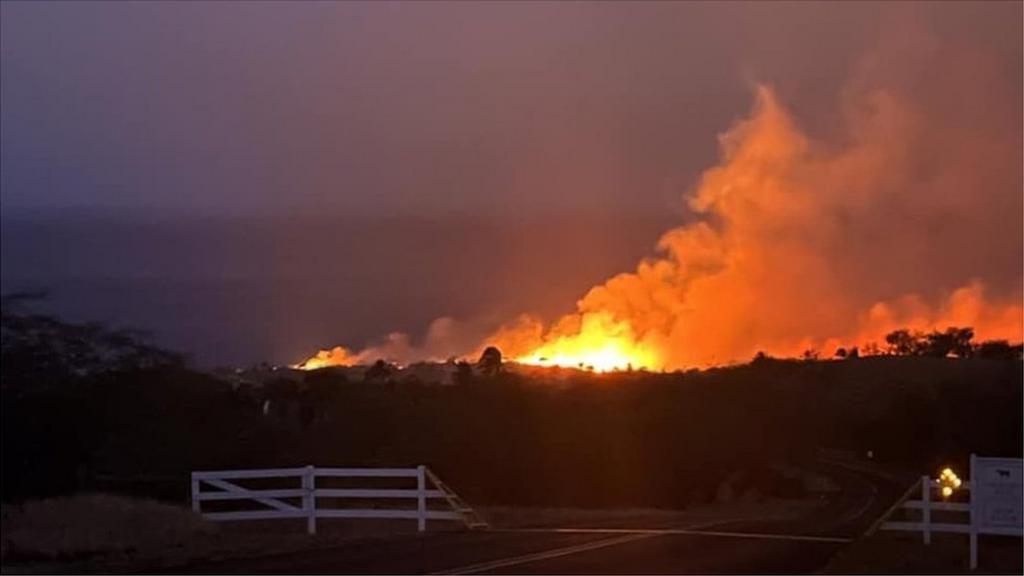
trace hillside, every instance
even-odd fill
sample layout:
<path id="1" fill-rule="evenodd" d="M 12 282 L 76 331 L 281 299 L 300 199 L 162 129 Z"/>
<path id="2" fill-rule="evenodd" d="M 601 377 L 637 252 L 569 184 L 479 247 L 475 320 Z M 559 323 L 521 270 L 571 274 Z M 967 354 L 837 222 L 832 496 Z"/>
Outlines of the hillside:
<path id="1" fill-rule="evenodd" d="M 302 374 L 302 381 L 271 380 L 260 386 L 231 383 L 176 366 L 104 373 L 59 386 L 18 387 L 5 380 L 3 403 L 3 496 L 6 501 L 84 490 L 138 493 L 174 500 L 186 499 L 189 470 L 307 464 L 392 466 L 427 463 L 472 502 L 495 504 L 623 505 L 679 507 L 720 497 L 723 490 L 751 496 L 799 496 L 805 487 L 788 469 L 812 469 L 819 449 L 873 452 L 877 461 L 916 470 L 965 461 L 971 451 L 988 455 L 1021 455 L 1022 363 L 1012 360 L 869 357 L 838 361 L 759 360 L 746 365 L 682 373 L 576 373 L 553 380 L 510 373 L 473 378 L 455 386 L 391 380 L 349 382 L 341 372 L 326 369 Z"/>

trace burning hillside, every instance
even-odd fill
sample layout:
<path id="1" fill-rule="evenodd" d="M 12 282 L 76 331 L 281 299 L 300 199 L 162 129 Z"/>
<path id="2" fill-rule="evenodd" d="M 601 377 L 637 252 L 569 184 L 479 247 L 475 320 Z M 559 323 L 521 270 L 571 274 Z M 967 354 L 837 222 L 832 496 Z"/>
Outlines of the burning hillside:
<path id="1" fill-rule="evenodd" d="M 969 279 L 934 306 L 918 294 L 897 294 L 886 300 L 863 302 L 858 285 L 849 282 L 842 246 L 849 242 L 860 218 L 872 218 L 879 206 L 896 205 L 902 161 L 909 138 L 891 127 L 912 122 L 895 101 L 880 94 L 851 146 L 835 152 L 816 147 L 795 125 L 769 88 L 761 87 L 753 114 L 722 137 L 722 163 L 704 174 L 688 205 L 702 219 L 667 232 L 658 243 L 663 257 L 643 261 L 634 273 L 622 274 L 592 289 L 578 303 L 576 313 L 563 317 L 544 332 L 535 321 L 504 328 L 487 341 L 521 360 L 571 365 L 582 363 L 600 368 L 634 366 L 670 368 L 707 365 L 752 357 L 759 350 L 792 357 L 808 349 L 834 349 L 839 345 L 879 343 L 887 332 L 905 326 L 924 331 L 954 325 L 972 326 L 981 337 L 1020 340 L 1022 331 L 1020 302 L 989 302 L 982 282 Z"/>
<path id="2" fill-rule="evenodd" d="M 982 122 L 964 122 L 911 103 L 910 89 L 877 87 L 862 75 L 845 92 L 841 112 L 842 137 L 820 141 L 803 132 L 770 87 L 759 86 L 751 114 L 720 137 L 721 162 L 705 172 L 686 200 L 693 221 L 665 233 L 657 244 L 658 256 L 642 260 L 634 271 L 620 274 L 586 292 L 573 311 L 549 324 L 527 314 L 497 329 L 474 350 L 446 350 L 444 355 L 475 357 L 486 346 L 497 346 L 509 358 L 528 364 L 590 367 L 598 371 L 633 368 L 675 369 L 747 360 L 759 351 L 781 356 L 796 356 L 811 348 L 829 354 L 839 346 L 882 344 L 885 334 L 900 327 L 923 331 L 970 325 L 979 338 L 1019 341 L 1023 333 L 1019 270 L 1011 288 L 995 293 L 975 271 L 979 255 L 966 245 L 993 246 L 990 230 L 1019 228 L 1019 197 L 1008 205 L 1018 213 L 1008 216 L 993 208 L 1006 204 L 1007 190 L 1019 192 L 1020 131 Z M 403 335 L 392 335 L 388 344 L 355 353 L 341 347 L 323 351 L 306 361 L 305 367 L 369 362 L 381 357 L 412 361 L 418 352 Z M 998 78 L 976 73 L 972 84 L 958 87 L 962 104 L 996 85 Z M 437 350 L 434 326 L 423 350 Z M 996 245 L 1004 252 L 1018 247 Z"/>

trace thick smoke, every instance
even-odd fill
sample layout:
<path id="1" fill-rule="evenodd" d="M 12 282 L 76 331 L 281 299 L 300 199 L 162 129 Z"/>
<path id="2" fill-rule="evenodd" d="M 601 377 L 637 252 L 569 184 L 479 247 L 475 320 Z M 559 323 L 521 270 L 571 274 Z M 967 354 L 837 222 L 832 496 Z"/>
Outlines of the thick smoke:
<path id="1" fill-rule="evenodd" d="M 842 93 L 830 126 L 819 136 L 808 135 L 770 86 L 758 85 L 752 112 L 720 137 L 721 162 L 706 171 L 685 199 L 694 221 L 665 233 L 658 243 L 658 256 L 642 261 L 634 272 L 617 275 L 586 293 L 573 312 L 547 326 L 528 315 L 500 328 L 480 345 L 496 345 L 510 357 L 578 358 L 586 350 L 609 343 L 639 365 L 670 369 L 745 361 L 759 351 L 775 355 L 797 355 L 810 348 L 828 355 L 837 347 L 881 342 L 888 331 L 899 328 L 927 330 L 955 325 L 973 327 L 978 337 L 1022 340 L 1021 273 L 1021 131 L 1019 114 L 1007 119 L 1020 85 L 980 50 L 941 46 L 922 30 L 907 29 L 879 51 L 864 58 Z M 377 356 L 401 360 L 478 352 L 480 348 L 444 349 L 445 339 L 432 329 L 425 348 L 412 347 L 404 336 L 354 356 L 361 361 Z M 353 355 L 336 348 L 337 357 L 348 363 Z"/>
<path id="2" fill-rule="evenodd" d="M 408 334 L 397 332 L 390 333 L 383 342 L 368 347 L 357 352 L 352 351 L 342 346 L 320 351 L 314 356 L 303 363 L 304 367 L 313 368 L 335 365 L 351 365 L 372 363 L 380 359 L 405 364 L 421 360 L 443 360 L 465 351 L 473 345 L 466 339 L 473 337 L 467 334 L 468 330 L 451 318 L 442 317 L 431 322 L 423 343 L 416 345 L 412 342 Z"/>
<path id="3" fill-rule="evenodd" d="M 950 219 L 948 234 L 924 225 L 934 213 L 937 194 L 950 191 L 947 178 L 965 185 L 957 194 L 983 205 L 985 192 L 970 185 L 972 180 L 933 160 L 933 172 L 921 171 L 921 160 L 914 155 L 915 145 L 936 127 L 913 115 L 895 94 L 879 90 L 866 94 L 865 109 L 851 113 L 850 140 L 843 148 L 831 149 L 808 140 L 768 87 L 759 87 L 753 114 L 721 137 L 723 163 L 707 171 L 688 203 L 702 220 L 667 232 L 658 244 L 664 256 L 642 262 L 634 273 L 621 274 L 592 289 L 578 303 L 578 313 L 561 318 L 545 335 L 532 341 L 522 335 L 536 335 L 536 325 L 527 323 L 522 330 L 504 329 L 490 341 L 517 357 L 546 344 L 544 356 L 576 340 L 590 338 L 588 331 L 621 333 L 666 368 L 707 365 L 749 358 L 757 351 L 793 356 L 806 349 L 879 342 L 889 330 L 904 327 L 924 330 L 952 325 L 973 326 L 980 337 L 1020 340 L 1022 311 L 1018 297 L 1002 302 L 987 299 L 983 280 L 971 278 L 952 288 L 937 286 L 927 294 L 905 291 L 898 275 L 886 274 L 901 262 L 914 266 L 908 254 L 927 242 L 949 247 L 948 258 L 970 258 L 971 231 L 961 229 L 970 212 Z M 952 137 L 945 149 L 954 155 L 964 141 Z M 983 169 L 962 160 L 958 169 Z"/>

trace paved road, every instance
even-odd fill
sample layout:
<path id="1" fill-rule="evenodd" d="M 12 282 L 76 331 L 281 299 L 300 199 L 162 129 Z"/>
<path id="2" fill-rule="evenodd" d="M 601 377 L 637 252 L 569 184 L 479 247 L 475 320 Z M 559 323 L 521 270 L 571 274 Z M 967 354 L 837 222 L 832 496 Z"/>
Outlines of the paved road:
<path id="1" fill-rule="evenodd" d="M 424 574 L 447 573 L 529 574 L 810 573 L 822 567 L 845 543 L 863 533 L 906 488 L 871 472 L 823 463 L 844 488 L 842 494 L 827 505 L 797 520 L 751 521 L 696 525 L 627 526 L 553 531 L 548 529 L 434 533 L 369 542 L 355 542 L 333 548 L 269 557 L 197 565 L 187 568 L 191 573 L 403 573 Z"/>

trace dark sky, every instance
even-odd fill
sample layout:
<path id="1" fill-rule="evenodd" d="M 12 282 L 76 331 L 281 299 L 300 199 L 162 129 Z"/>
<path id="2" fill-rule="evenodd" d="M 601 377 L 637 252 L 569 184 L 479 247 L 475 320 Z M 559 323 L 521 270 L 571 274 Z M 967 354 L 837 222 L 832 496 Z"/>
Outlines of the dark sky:
<path id="1" fill-rule="evenodd" d="M 718 135 L 749 110 L 755 81 L 770 83 L 812 136 L 830 137 L 837 100 L 859 59 L 909 18 L 930 30 L 939 43 L 986 46 L 1007 76 L 1020 103 L 1021 4 L 712 3 L 396 3 L 4 2 L 1 20 L 0 178 L 3 215 L 3 288 L 50 287 L 55 309 L 76 319 L 98 319 L 151 329 L 162 343 L 191 352 L 202 363 L 296 360 L 312 348 L 340 343 L 358 346 L 395 329 L 422 331 L 433 317 L 452 314 L 487 329 L 523 310 L 550 316 L 570 308 L 587 287 L 637 262 L 667 228 L 688 218 L 681 198 L 718 155 Z M 1019 105 L 1008 121 L 1020 123 Z"/>

